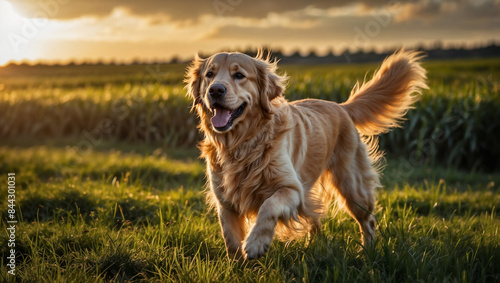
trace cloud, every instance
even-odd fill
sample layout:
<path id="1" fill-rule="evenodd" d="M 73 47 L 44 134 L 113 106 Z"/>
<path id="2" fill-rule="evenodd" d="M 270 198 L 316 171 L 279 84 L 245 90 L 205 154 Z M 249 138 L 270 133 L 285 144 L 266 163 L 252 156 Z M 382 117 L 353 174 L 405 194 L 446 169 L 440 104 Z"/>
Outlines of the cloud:
<path id="1" fill-rule="evenodd" d="M 453 28 L 454 25 L 480 28 L 484 26 L 491 28 L 491 21 L 496 23 L 500 10 L 500 0 L 376 0 L 360 1 L 338 0 L 316 0 L 312 1 L 296 0 L 276 0 L 272 1 L 256 0 L 199 0 L 185 1 L 131 0 L 108 0 L 104 1 L 88 0 L 11 0 L 11 4 L 21 14 L 28 17 L 38 17 L 45 14 L 49 19 L 68 20 L 85 17 L 93 17 L 105 20 L 116 11 L 125 11 L 128 16 L 142 17 L 147 19 L 144 24 L 154 26 L 174 26 L 179 29 L 187 29 L 194 26 L 208 26 L 206 34 L 201 36 L 197 33 L 194 37 L 199 38 L 217 37 L 217 32 L 245 27 L 243 20 L 250 24 L 245 26 L 256 25 L 260 28 L 269 27 L 270 33 L 279 26 L 297 29 L 311 29 L 311 36 L 315 36 L 315 27 L 326 22 L 336 22 L 337 26 L 342 25 L 338 20 L 344 20 L 348 18 L 358 19 L 359 24 L 363 24 L 365 16 L 390 12 L 393 16 L 392 20 L 397 23 L 409 22 L 426 27 L 438 25 Z"/>
<path id="2" fill-rule="evenodd" d="M 500 40 L 500 0 L 411 0 L 331 1 L 277 0 L 273 1 L 253 0 L 195 0 L 191 1 L 127 0 L 11 0 L 12 6 L 28 17 L 39 17 L 45 13 L 49 19 L 48 24 L 39 30 L 39 35 L 44 41 L 31 40 L 27 49 L 38 57 L 42 46 L 52 46 L 47 51 L 59 50 L 53 56 L 78 57 L 99 56 L 103 57 L 114 56 L 122 58 L 133 56 L 162 56 L 161 54 L 188 56 L 197 51 L 205 53 L 227 49 L 254 47 L 261 45 L 283 48 L 287 51 L 316 49 L 322 51 L 366 48 L 375 46 L 382 48 L 402 46 L 412 46 L 418 43 L 445 42 L 463 42 Z"/>
<path id="3" fill-rule="evenodd" d="M 336 50 L 348 48 L 358 49 L 376 46 L 383 47 L 410 46 L 422 43 L 429 43 L 437 41 L 463 42 L 482 41 L 493 39 L 499 39 L 500 29 L 500 18 L 493 16 L 500 13 L 499 6 L 495 1 L 463 1 L 459 2 L 451 1 L 425 1 L 405 3 L 401 2 L 375 8 L 360 4 L 321 10 L 307 8 L 302 10 L 282 13 L 273 16 L 280 19 L 273 22 L 290 23 L 296 23 L 300 27 L 302 21 L 311 23 L 310 28 L 300 29 L 287 24 L 277 25 L 265 19 L 258 20 L 262 24 L 244 25 L 233 19 L 230 24 L 221 25 L 214 31 L 207 35 L 206 40 L 245 40 L 262 44 L 271 45 L 275 42 L 285 42 L 289 45 L 292 44 L 301 49 L 324 48 L 331 45 Z"/>
<path id="4" fill-rule="evenodd" d="M 368 7 L 379 7 L 384 5 L 393 0 L 379 0 L 359 1 L 339 0 L 335 1 L 325 0 L 306 1 L 302 0 L 277 0 L 273 1 L 257 0 L 201 0 L 185 1 L 131 0 L 108 0 L 104 1 L 80 0 L 17 0 L 15 1 L 10 1 L 23 16 L 30 17 L 42 11 L 47 13 L 51 18 L 62 19 L 68 19 L 91 15 L 94 16 L 104 16 L 111 13 L 115 7 L 120 7 L 128 9 L 134 13 L 140 15 L 156 15 L 161 14 L 175 21 L 184 21 L 195 20 L 204 15 L 211 15 L 225 17 L 239 17 L 262 18 L 266 17 L 270 12 L 280 13 L 303 9 L 307 7 L 312 7 L 320 9 L 326 9 L 345 6 L 358 3 L 362 3 Z"/>
<path id="5" fill-rule="evenodd" d="M 486 20 L 495 20 L 500 14 L 500 1 L 496 0 L 484 0 L 480 1 L 476 0 L 457 0 L 459 1 L 446 0 L 438 1 L 423 0 L 415 2 L 402 3 L 401 12 L 398 16 L 398 21 L 405 21 L 418 19 L 425 21 L 438 21 L 441 19 L 446 19 L 451 20 L 453 17 L 459 23 L 465 20 L 469 22 L 480 22 Z"/>

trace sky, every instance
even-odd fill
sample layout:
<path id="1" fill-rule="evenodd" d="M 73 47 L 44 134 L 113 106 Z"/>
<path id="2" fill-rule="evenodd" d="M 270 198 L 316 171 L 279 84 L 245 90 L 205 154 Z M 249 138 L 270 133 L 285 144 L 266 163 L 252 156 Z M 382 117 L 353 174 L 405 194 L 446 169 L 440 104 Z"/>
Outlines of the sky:
<path id="1" fill-rule="evenodd" d="M 461 44 L 474 45 L 500 41 L 500 0 L 370 0 L 366 1 L 346 0 L 331 1 L 281 0 L 272 1 L 254 0 L 186 0 L 180 1 L 158 0 L 0 0 L 0 66 L 12 61 L 19 61 L 56 63 L 92 61 L 108 61 L 129 62 L 133 60 L 167 60 L 173 57 L 190 58 L 197 52 L 208 54 L 224 50 L 240 50 L 265 46 L 289 52 L 316 50 L 319 54 L 331 51 L 339 53 L 345 50 L 376 49 L 430 45 L 438 41 L 444 44 Z"/>

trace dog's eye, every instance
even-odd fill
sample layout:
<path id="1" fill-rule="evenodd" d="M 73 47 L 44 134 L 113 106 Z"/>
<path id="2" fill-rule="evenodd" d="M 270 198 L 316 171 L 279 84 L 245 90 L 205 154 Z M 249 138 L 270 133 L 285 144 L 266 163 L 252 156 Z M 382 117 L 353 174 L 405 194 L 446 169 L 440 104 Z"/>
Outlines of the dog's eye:
<path id="1" fill-rule="evenodd" d="M 210 72 L 207 72 L 205 76 L 208 78 L 214 77 L 212 76 L 214 75 L 212 71 L 208 71 Z"/>
<path id="2" fill-rule="evenodd" d="M 243 74 L 239 72 L 235 74 L 234 73 L 234 78 L 237 79 L 241 79 L 245 78 L 245 74 L 244 76 Z"/>

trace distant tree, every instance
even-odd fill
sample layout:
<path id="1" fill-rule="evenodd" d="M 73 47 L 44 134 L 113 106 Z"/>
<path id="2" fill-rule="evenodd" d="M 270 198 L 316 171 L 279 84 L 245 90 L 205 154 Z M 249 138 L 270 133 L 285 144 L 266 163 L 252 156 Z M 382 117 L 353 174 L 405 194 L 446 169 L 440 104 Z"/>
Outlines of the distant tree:
<path id="1" fill-rule="evenodd" d="M 297 50 L 293 51 L 289 56 L 286 57 L 293 58 L 301 58 L 302 56 L 299 50 Z"/>
<path id="2" fill-rule="evenodd" d="M 435 50 L 442 50 L 443 48 L 443 42 L 438 40 L 439 41 L 435 41 L 432 46 L 431 48 Z"/>
<path id="3" fill-rule="evenodd" d="M 327 58 L 331 58 L 336 56 L 335 55 L 332 48 L 329 48 L 325 56 L 323 57 Z M 342 52 L 342 55 L 344 52 L 346 51 Z"/>
<path id="4" fill-rule="evenodd" d="M 180 60 L 178 56 L 176 56 L 176 55 L 172 57 L 169 62 L 171 64 L 175 64 L 179 63 Z"/>
<path id="5" fill-rule="evenodd" d="M 308 58 L 318 58 L 319 56 L 317 54 L 317 50 L 315 48 L 311 48 L 308 52 L 306 56 Z"/>

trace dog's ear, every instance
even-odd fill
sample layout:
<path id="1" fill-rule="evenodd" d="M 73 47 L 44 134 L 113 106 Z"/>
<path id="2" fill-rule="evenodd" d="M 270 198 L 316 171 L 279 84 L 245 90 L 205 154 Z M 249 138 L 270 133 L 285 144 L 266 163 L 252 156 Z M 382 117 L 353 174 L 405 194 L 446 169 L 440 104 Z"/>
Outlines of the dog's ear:
<path id="1" fill-rule="evenodd" d="M 257 61 L 258 85 L 259 88 L 260 102 L 264 116 L 270 119 L 272 112 L 270 100 L 271 101 L 279 96 L 282 96 L 285 89 L 287 77 L 284 75 L 281 76 L 276 73 L 277 66 L 277 62 L 270 62 L 269 58 L 264 59 L 258 56 L 255 60 Z"/>
<path id="2" fill-rule="evenodd" d="M 187 95 L 191 96 L 193 100 L 193 104 L 192 108 L 193 110 L 198 103 L 203 103 L 200 92 L 201 77 L 200 74 L 203 68 L 205 60 L 200 58 L 196 53 L 194 59 L 188 67 L 186 73 L 184 81 L 186 83 Z"/>

